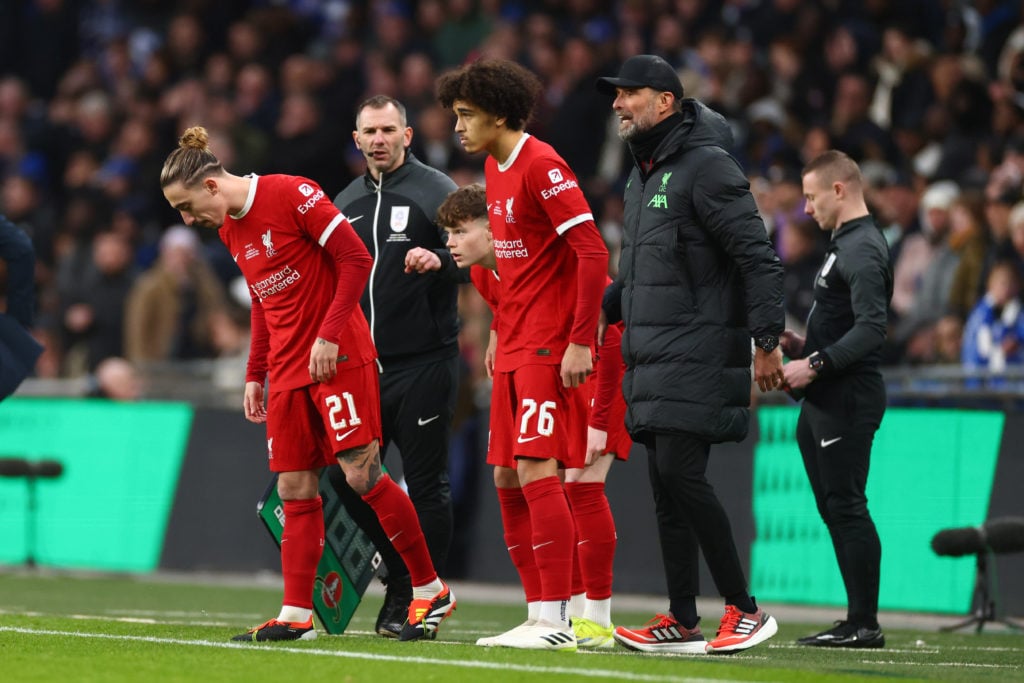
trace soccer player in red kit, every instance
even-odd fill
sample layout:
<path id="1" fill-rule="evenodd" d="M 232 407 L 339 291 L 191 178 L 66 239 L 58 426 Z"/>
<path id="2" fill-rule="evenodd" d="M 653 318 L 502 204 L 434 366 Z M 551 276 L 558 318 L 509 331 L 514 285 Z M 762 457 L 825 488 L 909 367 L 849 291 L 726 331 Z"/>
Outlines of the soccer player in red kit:
<path id="1" fill-rule="evenodd" d="M 582 388 L 585 401 L 575 403 L 571 431 L 577 453 L 569 458 L 569 467 L 565 471 L 565 487 L 577 531 L 572 576 L 571 624 L 579 648 L 614 648 L 610 604 L 616 531 L 603 486 L 613 459 L 627 460 L 632 444 L 624 425 L 625 405 L 621 389 L 623 362 L 620 348 L 621 326 L 610 326 L 607 331 L 596 361 L 595 374 Z M 493 380 L 501 293 L 484 187 L 470 184 L 451 193 L 438 210 L 438 222 L 448 233 L 447 245 L 459 268 L 470 268 L 472 282 L 496 315 L 484 364 L 488 374 Z M 536 563 L 527 566 L 520 561 L 517 565 L 527 596 L 528 608 L 535 614 L 541 598 Z M 420 272 L 435 271 L 441 268 L 440 259 L 429 249 L 412 249 L 406 255 L 406 269 Z M 491 416 L 491 444 L 496 444 L 495 434 L 511 434 L 513 414 L 497 409 Z M 503 645 L 513 637 L 508 634 L 479 640 L 484 645 Z M 536 617 L 517 628 L 521 631 L 536 623 Z M 516 527 L 515 519 L 504 518 L 506 528 Z M 503 515 L 516 512 L 503 506 Z"/>
<path id="2" fill-rule="evenodd" d="M 578 643 L 570 627 L 567 610 L 571 589 L 574 523 L 558 473 L 559 464 L 572 467 L 572 404 L 585 400 L 578 389 L 593 370 L 593 344 L 609 256 L 577 180 L 563 159 L 548 145 L 524 131 L 542 87 L 535 75 L 512 61 L 486 59 L 442 75 L 438 84 L 439 100 L 456 115 L 455 131 L 468 153 L 487 152 L 485 165 L 486 197 L 497 267 L 501 282 L 492 400 L 492 426 L 488 462 L 494 466 L 507 543 L 515 565 L 535 563 L 540 580 L 541 601 L 534 624 L 503 635 L 498 642 L 481 643 L 533 649 L 575 649 Z M 500 410 L 515 416 L 511 433 L 497 434 L 493 417 Z M 528 545 L 532 558 L 516 557 Z"/>
<path id="3" fill-rule="evenodd" d="M 413 505 L 404 492 L 381 469 L 379 449 L 381 426 L 375 349 L 358 303 L 373 261 L 351 226 L 316 183 L 305 178 L 285 175 L 239 176 L 228 173 L 209 149 L 206 129 L 188 128 L 160 171 L 164 196 L 187 225 L 217 229 L 250 286 L 252 337 L 243 403 L 246 420 L 267 425 L 269 469 L 278 473 L 278 492 L 284 504 L 285 521 L 281 544 L 284 597 L 280 615 L 232 639 L 248 641 L 315 639 L 312 617 L 312 598 L 316 568 L 323 549 L 324 522 L 318 484 L 320 469 L 337 459 L 350 486 L 372 507 L 411 572 L 414 595 L 399 640 L 433 639 L 441 621 L 455 609 L 455 596 L 435 572 Z M 264 381 L 269 375 L 269 394 L 264 407 Z"/>

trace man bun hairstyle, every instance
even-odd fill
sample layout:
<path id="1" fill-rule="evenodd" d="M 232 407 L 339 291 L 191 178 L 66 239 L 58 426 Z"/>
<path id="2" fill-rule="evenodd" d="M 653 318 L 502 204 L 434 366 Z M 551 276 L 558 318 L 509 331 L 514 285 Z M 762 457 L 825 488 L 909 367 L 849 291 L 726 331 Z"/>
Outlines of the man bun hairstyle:
<path id="1" fill-rule="evenodd" d="M 465 221 L 487 217 L 486 194 L 485 188 L 481 184 L 473 183 L 457 189 L 451 192 L 437 210 L 437 225 L 446 228 L 453 228 Z"/>
<path id="2" fill-rule="evenodd" d="M 168 155 L 160 174 L 161 189 L 179 181 L 185 187 L 191 187 L 211 175 L 218 175 L 224 172 L 223 166 L 209 148 L 209 134 L 203 126 L 194 126 L 187 129 L 179 139 L 178 147 Z"/>
<path id="3" fill-rule="evenodd" d="M 537 76 L 517 63 L 502 59 L 482 59 L 441 75 L 436 91 L 443 108 L 450 109 L 456 100 L 468 102 L 494 117 L 506 119 L 506 128 L 518 131 L 525 129 L 543 87 Z"/>

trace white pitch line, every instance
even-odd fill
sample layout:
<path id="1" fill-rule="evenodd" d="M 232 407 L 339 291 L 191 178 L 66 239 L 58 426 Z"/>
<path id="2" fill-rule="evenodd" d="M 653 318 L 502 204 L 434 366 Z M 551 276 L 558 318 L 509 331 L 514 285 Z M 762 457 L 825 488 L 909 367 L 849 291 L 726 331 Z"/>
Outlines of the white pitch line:
<path id="1" fill-rule="evenodd" d="M 866 664 L 893 665 L 903 665 L 912 664 L 915 666 L 933 666 L 950 667 L 973 668 L 1010 669 L 1017 670 L 1021 668 L 1018 665 L 1006 664 L 969 663 L 963 662 L 903 662 L 892 660 L 885 661 L 881 660 L 862 660 L 861 663 Z"/>
<path id="2" fill-rule="evenodd" d="M 420 664 L 475 669 L 499 670 L 552 675 L 566 675 L 597 678 L 616 678 L 622 680 L 656 683 L 747 683 L 722 679 L 717 679 L 640 674 L 617 670 L 582 669 L 571 667 L 547 667 L 506 663 L 452 660 L 413 656 L 403 656 L 276 646 L 271 648 L 255 647 L 251 644 L 123 635 L 87 633 L 0 626 L 0 632 L 9 632 L 29 635 L 89 638 L 224 649 L 237 649 L 268 653 L 288 653 L 375 661 Z"/>

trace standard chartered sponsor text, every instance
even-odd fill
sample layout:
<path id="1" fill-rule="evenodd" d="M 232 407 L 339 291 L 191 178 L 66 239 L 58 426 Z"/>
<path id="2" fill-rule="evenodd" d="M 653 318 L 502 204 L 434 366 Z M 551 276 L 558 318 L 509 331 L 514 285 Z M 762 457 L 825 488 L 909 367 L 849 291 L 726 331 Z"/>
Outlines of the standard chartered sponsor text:
<path id="1" fill-rule="evenodd" d="M 529 253 L 521 238 L 513 240 L 494 240 L 493 245 L 496 258 L 502 259 L 515 258 L 525 258 L 529 257 Z"/>
<path id="2" fill-rule="evenodd" d="M 272 275 L 250 286 L 253 291 L 260 300 L 264 300 L 269 297 L 284 290 L 301 277 L 300 273 L 287 264 L 285 267 Z"/>

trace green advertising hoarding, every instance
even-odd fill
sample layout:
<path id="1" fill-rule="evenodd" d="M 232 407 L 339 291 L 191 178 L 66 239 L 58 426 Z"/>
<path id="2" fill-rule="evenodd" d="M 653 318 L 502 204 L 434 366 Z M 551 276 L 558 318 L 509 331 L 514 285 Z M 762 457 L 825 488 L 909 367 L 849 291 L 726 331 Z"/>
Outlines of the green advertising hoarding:
<path id="1" fill-rule="evenodd" d="M 986 518 L 1005 417 L 1002 413 L 959 410 L 889 408 L 875 438 L 867 490 L 868 504 L 882 542 L 880 608 L 958 613 L 968 610 L 975 577 L 975 558 L 937 557 L 930 548 L 931 537 L 942 528 L 980 525 Z M 761 438 L 755 448 L 753 508 L 757 532 L 751 551 L 752 592 L 764 601 L 846 606 L 846 597 L 829 534 L 817 511 L 795 438 L 798 407 L 761 407 L 758 412 Z"/>
<path id="2" fill-rule="evenodd" d="M 31 516 L 28 509 L 30 483 L 24 477 L 0 478 L 0 564 L 24 564 L 30 557 L 43 566 L 115 571 L 144 572 L 157 570 L 167 524 L 191 429 L 193 409 L 189 404 L 160 402 L 120 403 L 99 399 L 10 398 L 0 404 L 0 458 L 13 457 L 34 461 L 55 460 L 64 465 L 61 477 L 36 480 L 36 509 Z"/>

